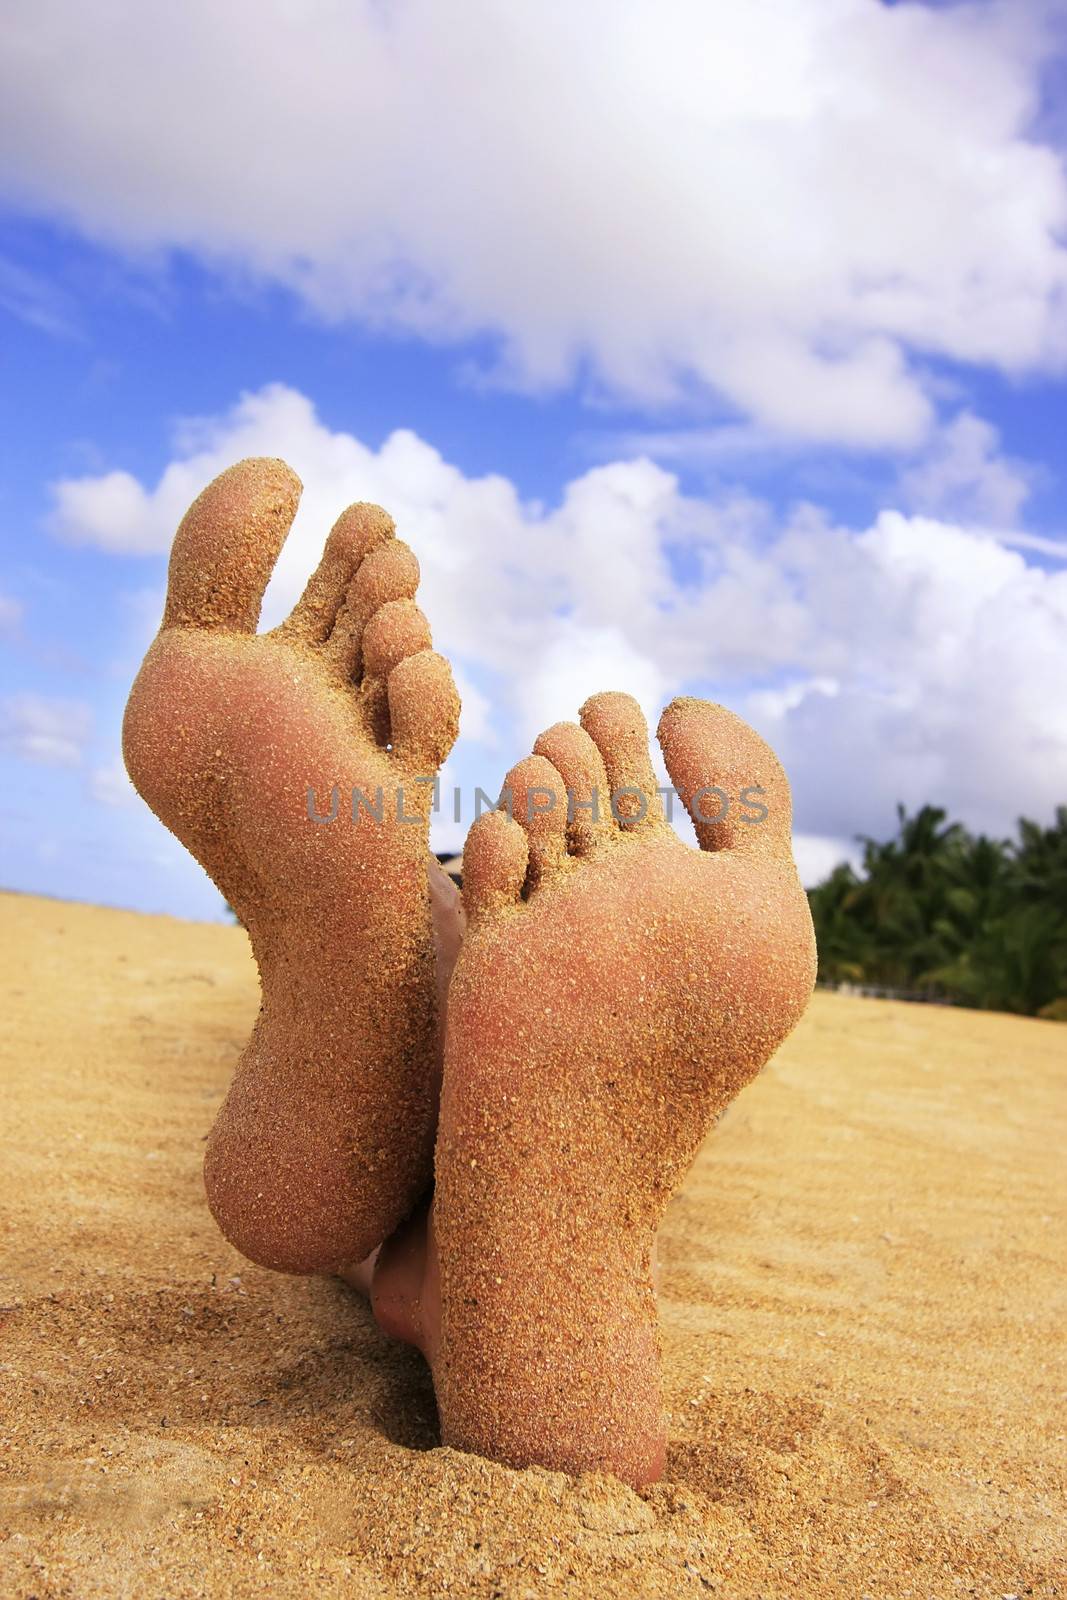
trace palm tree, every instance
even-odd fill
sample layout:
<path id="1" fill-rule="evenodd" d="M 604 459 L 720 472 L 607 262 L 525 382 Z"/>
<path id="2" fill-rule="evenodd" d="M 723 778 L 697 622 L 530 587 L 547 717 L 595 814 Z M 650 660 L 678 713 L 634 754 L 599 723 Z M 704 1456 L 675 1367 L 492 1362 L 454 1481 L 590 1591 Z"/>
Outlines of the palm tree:
<path id="1" fill-rule="evenodd" d="M 827 982 L 851 981 L 913 991 L 967 1005 L 1054 1016 L 1067 1011 L 1067 806 L 1060 807 L 1049 829 L 1021 818 L 1018 843 L 973 836 L 960 824 L 948 821 L 943 808 L 927 805 L 912 815 L 898 805 L 898 836 L 885 842 L 863 837 L 862 873 L 840 865 L 809 895 L 820 949 L 820 977 Z"/>

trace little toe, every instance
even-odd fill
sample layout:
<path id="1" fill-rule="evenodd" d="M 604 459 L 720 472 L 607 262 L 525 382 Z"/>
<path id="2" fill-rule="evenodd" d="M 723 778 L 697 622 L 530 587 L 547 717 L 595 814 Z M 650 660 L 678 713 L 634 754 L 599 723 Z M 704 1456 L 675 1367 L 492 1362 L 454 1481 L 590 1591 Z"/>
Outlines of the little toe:
<path id="1" fill-rule="evenodd" d="M 511 768 L 505 780 L 503 795 L 505 806 L 512 817 L 527 832 L 529 856 L 528 886 L 534 888 L 562 866 L 566 858 L 567 800 L 566 787 L 559 772 L 543 755 L 535 754 L 527 757 Z"/>
<path id="2" fill-rule="evenodd" d="M 178 529 L 171 552 L 163 627 L 188 627 L 251 635 L 256 630 L 264 591 L 296 511 L 301 491 L 300 481 L 283 461 L 271 458 L 251 458 L 228 468 L 203 490 L 186 513 Z"/>
<path id="3" fill-rule="evenodd" d="M 338 616 L 354 573 L 370 552 L 393 543 L 394 522 L 382 508 L 368 503 L 357 503 L 348 507 L 336 521 L 327 539 L 319 565 L 310 578 L 300 599 L 288 618 L 277 630 L 280 637 L 299 638 L 310 643 L 321 644 L 328 638 Z"/>
<path id="4" fill-rule="evenodd" d="M 440 768 L 455 742 L 459 727 L 460 700 L 447 659 L 432 650 L 423 649 L 400 660 L 391 670 L 386 681 L 390 739 L 395 758 L 416 776 L 431 777 Z"/>
<path id="5" fill-rule="evenodd" d="M 625 693 L 606 692 L 595 695 L 585 702 L 580 711 L 581 724 L 598 748 L 603 759 L 609 785 L 611 814 L 625 831 L 653 830 L 664 827 L 663 810 L 649 754 L 647 724 L 637 701 Z"/>
<path id="6" fill-rule="evenodd" d="M 588 733 L 576 723 L 559 722 L 543 732 L 534 744 L 534 753 L 546 758 L 559 773 L 565 786 L 567 801 L 567 837 L 570 848 L 577 854 L 586 853 L 613 832 L 610 804 L 610 790 L 603 759 L 597 746 Z"/>
<path id="7" fill-rule="evenodd" d="M 670 703 L 660 718 L 658 736 L 673 784 L 693 820 L 702 850 L 743 850 L 791 859 L 791 794 L 786 776 L 772 749 L 742 719 L 719 704 L 681 696 Z"/>
<path id="8" fill-rule="evenodd" d="M 362 646 L 364 630 L 375 613 L 391 602 L 413 599 L 418 589 L 420 574 L 418 561 L 408 545 L 394 537 L 373 549 L 356 570 L 326 646 L 327 653 L 345 677 L 357 677 L 362 669 Z"/>
<path id="9" fill-rule="evenodd" d="M 528 866 L 528 841 L 526 831 L 502 810 L 484 814 L 475 821 L 468 832 L 463 851 L 463 903 L 468 918 L 473 922 L 484 915 L 518 903 L 526 878 Z"/>

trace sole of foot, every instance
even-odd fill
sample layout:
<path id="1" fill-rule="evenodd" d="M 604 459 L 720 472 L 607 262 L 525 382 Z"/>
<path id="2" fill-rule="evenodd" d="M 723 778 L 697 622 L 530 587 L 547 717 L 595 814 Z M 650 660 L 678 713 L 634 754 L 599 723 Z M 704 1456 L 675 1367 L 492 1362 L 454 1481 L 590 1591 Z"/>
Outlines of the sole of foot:
<path id="1" fill-rule="evenodd" d="M 439 1282 L 423 1300 L 420 1341 L 432 1365 L 444 1442 L 519 1467 L 534 1463 L 571 1472 L 606 1470 L 637 1486 L 662 1474 L 665 1445 L 657 1316 L 651 1266 L 656 1230 L 667 1203 L 716 1117 L 768 1059 L 800 1018 L 814 985 L 815 947 L 807 901 L 791 856 L 789 787 L 775 755 L 753 731 L 720 705 L 676 699 L 663 714 L 658 733 L 674 787 L 695 821 L 701 850 L 687 848 L 664 819 L 640 708 L 628 696 L 603 693 L 583 706 L 580 725 L 559 723 L 508 776 L 512 815 L 497 810 L 474 824 L 463 856 L 467 933 L 451 983 L 431 1240 Z"/>
<path id="2" fill-rule="evenodd" d="M 427 850 L 432 779 L 457 735 L 459 703 L 447 662 L 432 650 L 428 623 L 415 603 L 419 565 L 380 507 L 357 503 L 340 515 L 298 605 L 278 629 L 256 634 L 262 596 L 299 501 L 301 483 L 281 460 L 243 460 L 209 485 L 190 508 L 173 541 L 164 619 L 131 692 L 122 732 L 125 762 L 137 790 L 208 872 L 249 933 L 263 987 L 261 1012 L 208 1142 L 204 1169 L 209 1201 L 222 1230 L 246 1256 L 269 1267 L 298 1272 L 335 1271 L 364 1257 L 409 1214 L 430 1181 L 439 1074 L 436 924 L 440 942 L 455 942 L 458 899 Z"/>

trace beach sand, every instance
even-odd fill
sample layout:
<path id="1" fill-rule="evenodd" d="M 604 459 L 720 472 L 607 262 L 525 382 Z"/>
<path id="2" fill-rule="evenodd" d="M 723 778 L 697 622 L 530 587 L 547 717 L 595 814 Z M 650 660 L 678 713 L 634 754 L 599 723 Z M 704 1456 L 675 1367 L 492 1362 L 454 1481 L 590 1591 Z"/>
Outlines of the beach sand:
<path id="1" fill-rule="evenodd" d="M 336 1282 L 274 1275 L 245 1263 L 221 1238 L 205 1206 L 200 1169 L 205 1138 L 257 1009 L 256 977 L 241 930 L 3 894 L 0 905 L 3 1060 L 0 1070 L 0 1594 L 4 1597 L 369 1596 L 575 1597 L 1048 1596 L 1066 1593 L 1063 1246 L 1067 1027 L 1001 1016 L 818 994 L 800 1028 L 711 1136 L 661 1231 L 663 1325 L 670 1441 L 666 1481 L 639 1495 L 610 1478 L 512 1470 L 436 1446 L 432 1391 L 417 1356 L 381 1337 L 365 1304 Z"/>

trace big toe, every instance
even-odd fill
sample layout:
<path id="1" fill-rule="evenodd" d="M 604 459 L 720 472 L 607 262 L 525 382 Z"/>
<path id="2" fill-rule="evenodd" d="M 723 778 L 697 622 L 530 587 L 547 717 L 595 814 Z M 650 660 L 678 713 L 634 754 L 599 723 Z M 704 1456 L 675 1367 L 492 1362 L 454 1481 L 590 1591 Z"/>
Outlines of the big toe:
<path id="1" fill-rule="evenodd" d="M 271 458 L 253 458 L 239 462 L 219 475 L 195 500 L 179 526 L 172 549 L 163 626 L 190 627 L 248 634 L 256 631 L 264 591 L 296 511 L 301 491 L 301 482 L 283 461 Z"/>
<path id="2" fill-rule="evenodd" d="M 667 706 L 659 721 L 658 736 L 672 782 L 692 819 L 701 847 L 706 850 L 735 850 L 791 858 L 791 799 L 788 781 L 775 753 L 749 725 L 722 705 L 689 697 L 678 697 Z"/>

